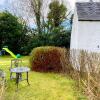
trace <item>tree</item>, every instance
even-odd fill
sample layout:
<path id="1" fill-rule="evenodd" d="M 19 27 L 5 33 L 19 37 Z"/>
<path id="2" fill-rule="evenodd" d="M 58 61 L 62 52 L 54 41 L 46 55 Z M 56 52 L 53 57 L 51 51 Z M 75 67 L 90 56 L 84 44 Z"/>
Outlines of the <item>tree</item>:
<path id="1" fill-rule="evenodd" d="M 38 32 L 39 33 L 41 34 L 42 33 L 41 22 L 41 9 L 43 4 L 43 0 L 30 0 L 31 4 L 31 10 L 32 8 L 35 16 L 37 26 Z"/>
<path id="2" fill-rule="evenodd" d="M 62 25 L 61 25 L 64 20 L 66 20 L 68 15 L 67 16 L 67 11 L 68 11 L 66 7 L 65 7 L 63 3 L 58 3 L 60 2 L 56 0 L 52 0 L 50 1 L 54 1 L 50 3 L 50 6 L 48 0 L 19 0 L 21 1 L 17 1 L 20 2 L 19 5 L 16 6 L 16 9 L 21 9 L 18 11 L 20 11 L 24 12 L 24 16 L 27 16 L 27 12 L 28 14 L 28 19 L 32 18 L 31 17 L 35 19 L 33 22 L 33 24 L 37 24 L 35 25 L 37 26 L 35 30 L 33 30 L 33 35 L 30 39 L 27 45 L 23 47 L 25 51 L 26 50 L 29 53 L 30 52 L 32 48 L 40 46 L 51 45 L 62 46 L 69 47 L 70 37 L 70 32 L 66 31 Z M 48 4 L 50 9 L 48 11 Z M 50 11 L 49 12 L 49 13 L 46 12 Z M 44 16 L 45 13 L 45 18 Z M 51 34 L 52 33 L 54 34 Z"/>
<path id="3" fill-rule="evenodd" d="M 54 0 L 54 1 L 50 3 L 49 8 L 50 10 L 48 14 L 48 19 L 47 28 L 48 32 L 52 33 L 52 36 L 51 34 L 53 43 L 55 46 L 59 46 L 64 47 L 62 46 L 69 48 L 70 46 L 70 34 L 71 32 L 65 29 L 65 28 L 62 24 L 63 22 L 67 20 L 67 18 L 70 14 L 70 12 L 67 14 L 68 11 L 64 4 L 59 2 L 58 0 Z"/>
<path id="4" fill-rule="evenodd" d="M 30 21 L 34 21 L 32 22 L 36 24 L 38 33 L 42 34 L 40 33 L 42 33 L 42 29 L 41 26 L 42 28 L 41 22 L 42 24 L 42 20 L 41 20 L 43 16 L 42 17 L 42 13 L 41 15 L 44 0 L 12 0 L 11 4 L 10 11 L 11 12 L 18 16 L 24 17 L 25 21 L 26 19 L 27 24 L 30 24 Z"/>
<path id="5" fill-rule="evenodd" d="M 66 19 L 66 15 L 67 9 L 63 4 L 62 2 L 60 5 L 59 1 L 56 0 L 56 1 L 51 2 L 49 6 L 50 12 L 48 14 L 48 20 L 51 25 L 51 26 L 55 28 L 55 27 L 59 27 L 64 20 Z"/>
<path id="6" fill-rule="evenodd" d="M 41 33 L 45 32 L 45 26 L 44 28 L 45 19 L 47 15 L 48 4 L 48 0 L 18 0 L 20 1 L 15 0 L 17 1 L 15 4 L 13 0 L 13 8 L 12 12 L 15 13 L 15 11 L 18 16 L 22 16 L 23 17 L 27 20 L 28 24 L 33 21 L 33 24 L 37 25 L 36 26 L 36 27 L 38 34 L 43 34 Z"/>
<path id="7" fill-rule="evenodd" d="M 22 23 L 21 22 L 18 17 L 17 17 L 6 11 L 7 12 L 4 12 L 0 13 L 0 50 L 4 45 L 5 47 L 5 45 L 9 47 L 9 49 L 10 49 L 15 53 L 16 53 L 20 52 L 22 47 L 23 47 L 23 43 L 24 45 L 27 41 L 26 37 L 27 39 L 27 33 L 26 35 L 27 31 L 27 27 Z"/>

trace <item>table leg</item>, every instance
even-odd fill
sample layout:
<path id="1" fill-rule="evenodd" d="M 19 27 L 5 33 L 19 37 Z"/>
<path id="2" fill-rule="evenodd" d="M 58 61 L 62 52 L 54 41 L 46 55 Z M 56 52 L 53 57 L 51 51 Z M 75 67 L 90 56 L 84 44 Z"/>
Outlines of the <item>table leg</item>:
<path id="1" fill-rule="evenodd" d="M 16 78 L 17 90 L 18 90 L 19 78 L 19 73 L 16 73 Z"/>
<path id="2" fill-rule="evenodd" d="M 28 85 L 30 85 L 28 79 L 28 71 L 27 73 L 27 81 Z"/>

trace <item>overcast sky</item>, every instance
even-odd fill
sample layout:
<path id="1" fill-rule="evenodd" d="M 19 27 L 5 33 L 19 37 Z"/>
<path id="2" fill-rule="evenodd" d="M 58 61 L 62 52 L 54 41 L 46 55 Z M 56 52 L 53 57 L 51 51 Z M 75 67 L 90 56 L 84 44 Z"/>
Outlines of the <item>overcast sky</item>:
<path id="1" fill-rule="evenodd" d="M 78 1 L 90 1 L 88 0 L 66 0 L 64 1 L 69 1 L 72 8 L 73 10 L 74 8 L 75 2 Z M 12 1 L 15 1 L 13 0 L 0 0 L 0 6 L 8 5 L 6 4 Z M 100 0 L 92 0 L 95 1 L 100 1 Z M 49 1 L 51 0 L 47 0 Z"/>
<path id="2" fill-rule="evenodd" d="M 0 3 L 1 5 L 4 4 L 4 0 L 0 0 Z"/>
<path id="3" fill-rule="evenodd" d="M 0 10 L 7 8 L 5 9 L 12 9 L 9 11 L 13 10 L 14 11 L 13 5 L 15 5 L 13 4 L 17 5 L 18 1 L 22 1 L 20 0 L 0 0 Z M 69 4 L 68 3 L 68 1 L 69 1 L 71 7 L 74 11 L 75 2 L 78 1 L 85 1 L 85 2 L 90 0 L 65 0 L 63 1 L 65 1 L 65 5 Z M 20 16 L 21 15 L 23 15 L 23 19 L 25 17 L 26 19 L 27 14 L 26 12 L 24 17 L 23 11 L 25 10 L 20 11 L 20 8 L 19 11 L 16 13 Z M 51 0 L 44 0 L 49 3 L 50 3 Z M 29 19 L 31 20 L 35 20 L 33 18 L 35 17 L 31 16 L 33 17 Z M 96 1 L 100 1 L 100 0 L 93 0 Z M 17 9 L 19 8 L 17 7 L 16 7 Z M 47 12 L 47 10 L 44 11 Z M 29 21 L 31 22 L 33 21 Z M 25 0 L 22 0 L 23 1 Z M 61 0 L 59 0 L 59 1 L 60 1 Z M 17 3 L 15 3 L 15 2 L 16 2 Z M 45 15 L 46 15 L 46 14 L 45 13 Z"/>
<path id="4" fill-rule="evenodd" d="M 6 2 L 6 5 L 8 1 L 10 2 L 10 0 L 5 0 L 0 0 L 0 6 L 4 6 Z M 70 4 L 72 7 L 73 9 L 75 2 L 75 0 L 67 0 L 71 3 Z"/>

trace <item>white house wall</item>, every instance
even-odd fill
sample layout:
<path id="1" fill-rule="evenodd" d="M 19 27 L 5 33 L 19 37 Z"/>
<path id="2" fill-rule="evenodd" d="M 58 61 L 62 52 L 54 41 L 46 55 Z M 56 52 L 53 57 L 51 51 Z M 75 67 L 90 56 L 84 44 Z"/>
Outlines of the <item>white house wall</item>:
<path id="1" fill-rule="evenodd" d="M 95 52 L 96 50 L 96 52 L 100 52 L 100 21 L 79 21 L 78 24 L 79 29 L 78 27 L 76 30 L 78 29 L 78 33 L 77 40 L 78 41 L 77 45 L 77 49 L 84 49 Z"/>
<path id="2" fill-rule="evenodd" d="M 75 49 L 76 48 L 77 50 L 77 46 L 78 42 L 77 44 L 78 40 L 78 23 L 77 12 L 75 11 L 73 22 L 71 36 L 71 41 L 70 48 L 73 49 L 74 48 Z"/>

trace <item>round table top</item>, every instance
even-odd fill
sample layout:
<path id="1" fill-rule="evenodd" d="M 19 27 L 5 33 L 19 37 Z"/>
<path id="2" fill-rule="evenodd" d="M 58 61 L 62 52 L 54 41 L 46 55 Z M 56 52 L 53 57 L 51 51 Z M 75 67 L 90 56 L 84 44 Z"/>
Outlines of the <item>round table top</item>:
<path id="1" fill-rule="evenodd" d="M 30 68 L 26 67 L 15 67 L 17 68 L 13 68 L 9 71 L 16 73 L 20 73 L 29 72 L 30 70 Z"/>

